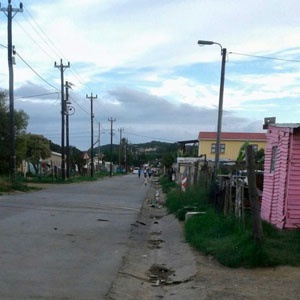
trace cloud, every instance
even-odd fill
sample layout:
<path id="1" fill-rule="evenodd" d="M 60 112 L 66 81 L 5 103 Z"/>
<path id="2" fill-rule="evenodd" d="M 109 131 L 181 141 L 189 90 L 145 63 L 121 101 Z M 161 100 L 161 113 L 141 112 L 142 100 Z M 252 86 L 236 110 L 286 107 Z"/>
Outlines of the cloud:
<path id="1" fill-rule="evenodd" d="M 180 140 L 197 138 L 198 132 L 216 130 L 221 58 L 219 45 L 200 47 L 196 44 L 199 38 L 218 42 L 230 52 L 244 53 L 265 56 L 277 56 L 295 61 L 300 60 L 300 54 L 298 38 L 300 29 L 298 13 L 300 6 L 299 0 L 283 1 L 279 0 L 253 1 L 220 0 L 210 1 L 197 0 L 193 1 L 174 0 L 170 1 L 88 0 L 84 2 L 67 0 L 30 1 L 24 5 L 24 12 L 17 14 L 13 20 L 13 42 L 17 51 L 14 75 L 16 107 L 23 108 L 30 115 L 29 130 L 60 140 L 60 71 L 53 65 L 62 59 L 64 63 L 70 62 L 70 67 L 64 71 L 64 81 L 68 80 L 75 85 L 70 93 L 76 112 L 70 119 L 71 136 L 78 147 L 85 150 L 89 147 L 90 119 L 90 105 L 86 95 L 97 94 L 99 98 L 94 101 L 95 119 L 95 136 L 98 121 L 104 133 L 103 143 L 109 142 L 109 117 L 116 119 L 115 128 L 122 127 L 132 142 L 153 139 Z M 222 129 L 229 131 L 261 131 L 261 123 L 267 114 L 285 122 L 296 119 L 299 114 L 299 108 L 296 100 L 300 92 L 298 64 L 292 61 L 281 61 L 230 54 L 226 63 L 223 122 Z M 1 26 L 0 31 L 1 46 L 0 56 L 0 88 L 8 89 L 7 51 L 5 47 L 7 38 L 6 26 Z M 2 13 L 3 24 L 8 18 Z M 291 102 L 294 109 L 288 113 Z"/>

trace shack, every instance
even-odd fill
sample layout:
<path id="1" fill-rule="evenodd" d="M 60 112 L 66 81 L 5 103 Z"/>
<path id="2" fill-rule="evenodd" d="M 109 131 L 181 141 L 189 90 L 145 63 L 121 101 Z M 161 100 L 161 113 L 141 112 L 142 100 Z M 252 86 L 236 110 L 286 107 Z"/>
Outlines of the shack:
<path id="1" fill-rule="evenodd" d="M 267 139 L 265 152 L 264 175 L 264 179 L 261 209 L 261 215 L 262 219 L 281 229 L 293 229 L 300 228 L 300 122 L 293 124 L 269 124 L 266 135 Z"/>

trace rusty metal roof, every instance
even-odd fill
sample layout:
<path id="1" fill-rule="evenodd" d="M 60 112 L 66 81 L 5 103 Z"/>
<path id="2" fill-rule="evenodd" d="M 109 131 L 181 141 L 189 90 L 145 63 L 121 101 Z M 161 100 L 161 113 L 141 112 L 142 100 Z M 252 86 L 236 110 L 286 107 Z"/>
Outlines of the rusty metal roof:
<path id="1" fill-rule="evenodd" d="M 221 140 L 238 140 L 249 141 L 247 140 L 254 141 L 266 141 L 266 133 L 256 133 L 238 132 L 222 132 L 221 135 Z M 217 132 L 199 132 L 198 139 L 201 140 L 215 140 L 217 136 Z"/>

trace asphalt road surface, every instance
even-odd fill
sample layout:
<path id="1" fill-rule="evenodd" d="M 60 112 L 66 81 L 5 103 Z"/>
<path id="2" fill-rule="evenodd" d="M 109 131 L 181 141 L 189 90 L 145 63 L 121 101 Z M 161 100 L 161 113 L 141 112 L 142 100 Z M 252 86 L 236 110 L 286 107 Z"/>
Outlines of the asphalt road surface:
<path id="1" fill-rule="evenodd" d="M 128 246 L 128 239 L 132 226 L 135 222 L 149 187 L 144 185 L 143 179 L 139 179 L 136 175 L 131 174 L 96 181 L 76 184 L 55 185 L 37 192 L 0 195 L 0 299 L 104 299 L 116 275 Z"/>

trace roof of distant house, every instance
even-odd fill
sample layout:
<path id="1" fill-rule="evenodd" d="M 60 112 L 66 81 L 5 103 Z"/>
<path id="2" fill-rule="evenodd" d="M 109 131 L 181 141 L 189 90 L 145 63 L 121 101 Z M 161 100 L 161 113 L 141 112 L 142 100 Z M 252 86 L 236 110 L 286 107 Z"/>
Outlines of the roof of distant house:
<path id="1" fill-rule="evenodd" d="M 252 141 L 262 141 L 262 142 L 266 141 L 266 133 L 257 133 L 239 132 L 222 132 L 221 135 L 221 140 L 233 140 Z M 216 132 L 199 132 L 198 139 L 201 140 L 216 140 L 217 134 Z"/>

